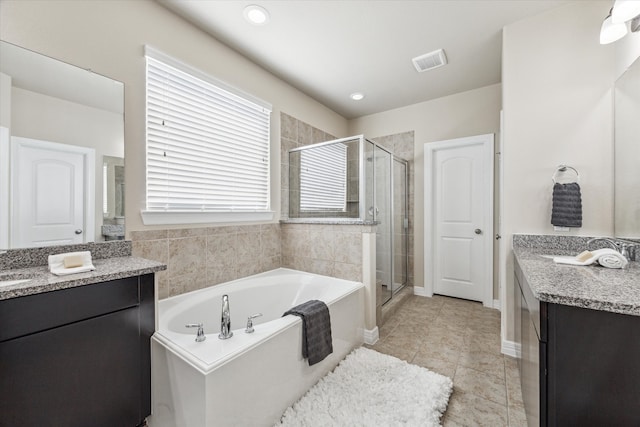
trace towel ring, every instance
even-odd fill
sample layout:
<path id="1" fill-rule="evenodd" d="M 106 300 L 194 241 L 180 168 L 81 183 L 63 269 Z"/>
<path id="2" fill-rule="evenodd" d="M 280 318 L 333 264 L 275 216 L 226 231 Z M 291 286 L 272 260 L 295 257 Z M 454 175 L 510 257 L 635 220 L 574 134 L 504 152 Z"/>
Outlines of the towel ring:
<path id="1" fill-rule="evenodd" d="M 552 176 L 552 179 L 553 183 L 556 183 L 556 177 L 558 173 L 563 173 L 567 171 L 567 169 L 571 169 L 576 175 L 576 181 L 574 182 L 579 182 L 580 177 L 578 172 L 575 168 L 568 165 L 567 165 L 562 164 L 557 167 Z"/>

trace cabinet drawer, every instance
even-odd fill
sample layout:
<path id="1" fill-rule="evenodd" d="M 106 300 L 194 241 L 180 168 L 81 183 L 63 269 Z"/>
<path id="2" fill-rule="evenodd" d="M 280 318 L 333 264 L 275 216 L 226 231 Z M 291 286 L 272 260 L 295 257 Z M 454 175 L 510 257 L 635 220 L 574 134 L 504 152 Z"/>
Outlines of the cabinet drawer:
<path id="1" fill-rule="evenodd" d="M 5 300 L 0 302 L 0 342 L 67 324 L 87 319 L 138 305 L 139 301 L 138 282 L 138 277 L 133 277 L 72 288 Z"/>

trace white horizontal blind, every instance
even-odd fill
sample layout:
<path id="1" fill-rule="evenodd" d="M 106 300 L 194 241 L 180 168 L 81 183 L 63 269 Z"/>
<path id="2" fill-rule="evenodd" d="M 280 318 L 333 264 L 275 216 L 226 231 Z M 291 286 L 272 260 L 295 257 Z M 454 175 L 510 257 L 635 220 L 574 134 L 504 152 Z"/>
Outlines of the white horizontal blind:
<path id="1" fill-rule="evenodd" d="M 343 143 L 338 143 L 300 151 L 300 211 L 339 211 L 344 212 L 346 208 L 346 195 L 347 179 L 346 175 L 347 163 L 347 147 Z"/>
<path id="2" fill-rule="evenodd" d="M 270 110 L 214 84 L 147 55 L 147 210 L 172 212 L 193 211 L 213 212 L 226 211 L 267 211 L 269 207 L 269 166 Z"/>

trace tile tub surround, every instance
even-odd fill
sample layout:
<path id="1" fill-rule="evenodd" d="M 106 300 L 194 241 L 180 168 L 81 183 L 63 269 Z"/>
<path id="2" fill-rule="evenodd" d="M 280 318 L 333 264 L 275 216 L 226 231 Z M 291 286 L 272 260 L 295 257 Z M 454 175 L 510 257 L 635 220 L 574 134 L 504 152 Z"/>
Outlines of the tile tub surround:
<path id="1" fill-rule="evenodd" d="M 167 270 L 156 275 L 158 283 L 158 298 L 161 299 L 277 268 L 282 266 L 280 224 L 259 224 L 255 225 L 159 230 L 131 231 L 131 237 L 133 246 L 132 251 L 135 256 L 158 261 L 167 264 Z"/>
<path id="2" fill-rule="evenodd" d="M 375 226 L 365 225 L 335 225 L 308 223 L 282 223 L 281 227 L 282 231 L 282 266 L 288 268 L 360 282 L 363 282 L 363 233 L 375 234 Z"/>
<path id="3" fill-rule="evenodd" d="M 16 269 L 48 265 L 48 256 L 63 253 L 81 251 L 90 251 L 93 259 L 100 259 L 131 256 L 132 252 L 132 245 L 130 241 L 113 241 L 70 245 L 64 245 L 34 248 L 14 249 L 8 250 L 4 253 L 0 253 L 0 271 L 5 270 Z"/>
<path id="4" fill-rule="evenodd" d="M 574 266 L 554 263 L 552 259 L 543 257 L 540 255 L 575 255 L 586 248 L 577 242 L 562 242 L 547 246 L 528 244 L 528 247 L 522 247 L 520 235 L 517 242 L 514 235 L 514 253 L 516 264 L 516 275 L 521 271 L 530 285 L 535 297 L 542 301 L 591 309 L 640 316 L 640 262 L 630 262 L 626 269 L 608 269 L 595 264 L 590 266 Z M 532 239 L 526 239 L 530 243 Z M 578 245 L 572 248 L 572 244 Z"/>
<path id="5" fill-rule="evenodd" d="M 166 269 L 165 265 L 159 262 L 128 256 L 94 259 L 93 263 L 96 268 L 94 271 L 63 276 L 57 276 L 50 273 L 47 266 L 40 266 L 2 271 L 1 280 L 8 280 L 22 278 L 29 278 L 28 282 L 7 286 L 0 287 L 0 300 L 2 300 L 75 287 L 151 273 L 156 273 Z"/>

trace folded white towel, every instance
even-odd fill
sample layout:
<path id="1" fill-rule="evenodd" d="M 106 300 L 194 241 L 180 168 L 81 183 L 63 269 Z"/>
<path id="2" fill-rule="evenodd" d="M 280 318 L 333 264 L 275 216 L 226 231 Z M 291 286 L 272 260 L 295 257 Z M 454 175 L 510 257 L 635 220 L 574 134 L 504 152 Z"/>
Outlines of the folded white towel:
<path id="1" fill-rule="evenodd" d="M 52 274 L 59 275 L 66 275 L 90 271 L 95 270 L 95 267 L 92 263 L 91 251 L 83 251 L 81 252 L 76 252 L 53 255 L 49 255 L 48 260 L 49 269 Z M 65 264 L 64 260 L 69 257 L 80 258 L 82 263 L 82 265 L 69 268 L 65 268 Z"/>
<path id="2" fill-rule="evenodd" d="M 616 251 L 612 251 L 614 252 L 604 254 L 599 257 L 596 261 L 602 266 L 608 268 L 619 269 L 624 268 L 628 265 L 628 260 L 621 254 Z"/>
<path id="3" fill-rule="evenodd" d="M 611 268 L 625 268 L 628 262 L 624 256 L 612 248 L 604 248 L 592 251 L 591 252 L 591 256 L 585 259 L 586 258 L 580 256 L 581 254 L 577 257 L 561 256 L 563 257 L 554 257 L 553 260 L 556 263 L 575 265 L 583 266 L 592 264 L 597 262 L 604 267 Z M 579 261 L 577 258 L 583 259 Z"/>

